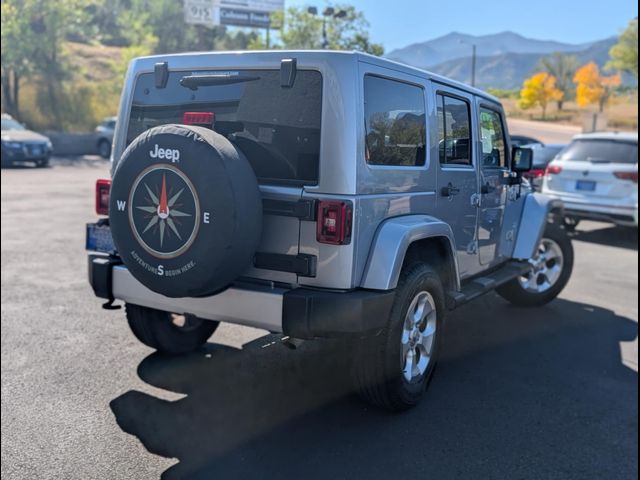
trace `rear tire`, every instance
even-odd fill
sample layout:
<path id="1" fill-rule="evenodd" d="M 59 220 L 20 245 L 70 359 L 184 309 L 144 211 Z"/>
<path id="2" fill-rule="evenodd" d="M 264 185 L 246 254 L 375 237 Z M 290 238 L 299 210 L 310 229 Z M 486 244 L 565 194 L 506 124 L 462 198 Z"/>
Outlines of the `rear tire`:
<path id="1" fill-rule="evenodd" d="M 542 306 L 554 300 L 566 286 L 570 279 L 574 263 L 574 252 L 571 240 L 563 228 L 554 223 L 549 223 L 544 234 L 536 257 L 530 261 L 532 265 L 532 269 L 527 275 L 517 278 L 497 289 L 497 293 L 508 301 L 518 306 L 531 307 Z"/>
<path id="2" fill-rule="evenodd" d="M 353 366 L 354 382 L 361 397 L 367 402 L 384 409 L 394 411 L 404 411 L 418 404 L 422 397 L 432 377 L 437 361 L 441 344 L 443 320 L 445 312 L 444 294 L 442 284 L 437 273 L 425 264 L 412 264 L 403 270 L 396 291 L 394 302 L 387 325 L 378 335 L 360 340 L 357 345 Z"/>
<path id="3" fill-rule="evenodd" d="M 201 319 L 192 315 L 176 316 L 171 313 L 131 304 L 126 304 L 126 314 L 129 325 L 136 338 L 144 344 L 164 354 L 175 355 L 191 352 L 201 347 L 217 329 L 219 322 Z M 175 320 L 182 320 L 182 326 Z"/>

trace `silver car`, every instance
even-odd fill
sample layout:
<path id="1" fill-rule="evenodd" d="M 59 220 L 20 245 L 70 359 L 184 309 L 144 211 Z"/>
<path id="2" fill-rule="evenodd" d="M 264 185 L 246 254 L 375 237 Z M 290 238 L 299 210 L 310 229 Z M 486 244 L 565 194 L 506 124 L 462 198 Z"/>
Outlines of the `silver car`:
<path id="1" fill-rule="evenodd" d="M 457 82 L 384 59 L 353 52 L 276 51 L 189 54 L 139 58 L 131 63 L 125 82 L 113 144 L 112 178 L 97 181 L 96 208 L 101 220 L 87 226 L 90 284 L 109 309 L 115 301 L 125 302 L 128 323 L 139 340 L 162 353 L 179 354 L 199 348 L 224 321 L 284 334 L 292 346 L 305 339 L 345 337 L 352 341 L 354 382 L 366 400 L 393 411 L 409 408 L 420 400 L 441 352 L 446 312 L 493 290 L 517 305 L 540 306 L 556 298 L 570 279 L 574 249 L 561 226 L 552 220 L 562 215 L 562 203 L 531 191 L 523 176 L 531 167 L 531 150 L 511 147 L 503 109 L 497 98 Z"/>
<path id="2" fill-rule="evenodd" d="M 111 153 L 111 147 L 116 125 L 117 117 L 107 117 L 95 128 L 97 153 L 104 158 L 109 158 Z"/>

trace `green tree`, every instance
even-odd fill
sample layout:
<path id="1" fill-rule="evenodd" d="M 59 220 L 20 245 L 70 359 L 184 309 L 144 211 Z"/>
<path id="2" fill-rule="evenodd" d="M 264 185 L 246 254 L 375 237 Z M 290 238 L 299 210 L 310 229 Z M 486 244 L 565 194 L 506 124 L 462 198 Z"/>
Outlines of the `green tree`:
<path id="1" fill-rule="evenodd" d="M 272 26 L 276 29 L 280 29 L 279 40 L 269 45 L 260 37 L 256 38 L 249 47 L 255 49 L 275 48 L 296 49 L 323 49 L 323 28 L 324 16 L 311 14 L 307 8 L 297 7 L 291 7 L 282 12 L 272 14 Z M 326 27 L 328 48 L 338 50 L 357 50 L 380 56 L 384 53 L 383 45 L 370 42 L 368 31 L 369 25 L 363 13 L 348 5 L 334 5 L 335 11 L 344 11 L 344 15 L 340 18 L 327 17 L 326 22 Z"/>
<path id="2" fill-rule="evenodd" d="M 68 37 L 81 32 L 89 26 L 87 20 L 88 10 L 91 0 L 2 0 L 2 69 L 3 101 L 7 109 L 19 116 L 19 92 L 21 80 L 37 75 L 46 78 L 46 87 L 53 115 L 59 119 L 57 86 L 62 79 L 69 75 L 63 48 L 63 43 Z"/>
<path id="3" fill-rule="evenodd" d="M 34 55 L 34 45 L 31 37 L 33 33 L 29 24 L 29 18 L 20 14 L 20 2 L 14 1 L 3 1 L 1 5 L 1 41 L 0 45 L 1 55 L 1 69 L 2 103 L 4 109 L 16 118 L 20 118 L 20 88 L 24 80 L 33 74 L 34 67 L 33 61 Z"/>
<path id="4" fill-rule="evenodd" d="M 564 101 L 570 98 L 574 94 L 573 81 L 574 75 L 578 68 L 579 64 L 577 57 L 556 52 L 549 56 L 541 59 L 537 68 L 540 71 L 544 71 L 552 76 L 556 78 L 556 88 L 562 92 L 563 96 L 556 101 L 558 110 L 562 111 L 564 105 Z"/>
<path id="5" fill-rule="evenodd" d="M 610 53 L 610 60 L 607 64 L 605 68 L 630 73 L 637 79 L 638 77 L 638 19 L 637 17 L 631 21 L 626 29 L 619 38 L 618 43 L 611 48 Z"/>

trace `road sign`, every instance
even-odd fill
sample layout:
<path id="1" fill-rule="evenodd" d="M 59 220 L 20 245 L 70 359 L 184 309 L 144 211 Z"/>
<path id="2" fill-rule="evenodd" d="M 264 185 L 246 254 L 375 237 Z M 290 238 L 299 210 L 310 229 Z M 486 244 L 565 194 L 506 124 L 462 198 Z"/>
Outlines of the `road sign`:
<path id="1" fill-rule="evenodd" d="M 214 17 L 217 12 L 213 1 L 209 0 L 184 0 L 184 21 L 188 24 L 198 24 L 213 27 L 217 23 Z"/>
<path id="2" fill-rule="evenodd" d="M 199 24 L 208 26 L 223 25 L 259 28 L 270 28 L 270 14 L 284 9 L 284 0 L 185 0 L 184 7 L 184 14 L 185 22 L 189 24 Z"/>

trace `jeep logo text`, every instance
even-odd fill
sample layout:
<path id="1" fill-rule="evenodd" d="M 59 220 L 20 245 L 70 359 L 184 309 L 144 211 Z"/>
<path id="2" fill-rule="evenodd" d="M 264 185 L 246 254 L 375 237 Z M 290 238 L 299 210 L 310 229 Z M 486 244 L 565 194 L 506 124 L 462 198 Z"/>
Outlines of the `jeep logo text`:
<path id="1" fill-rule="evenodd" d="M 177 149 L 167 149 L 161 148 L 155 143 L 155 149 L 149 152 L 151 158 L 165 159 L 169 160 L 173 163 L 179 162 L 180 156 L 180 151 Z"/>

